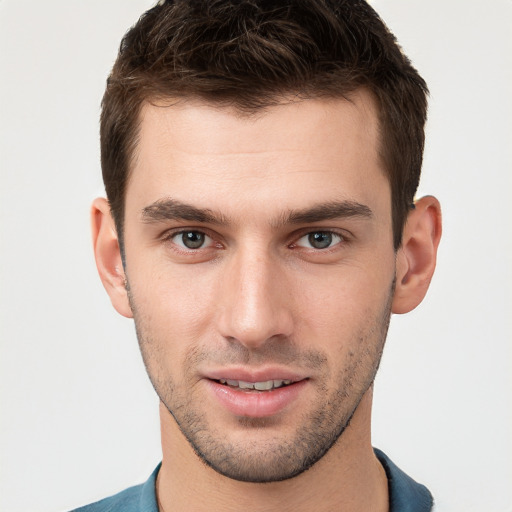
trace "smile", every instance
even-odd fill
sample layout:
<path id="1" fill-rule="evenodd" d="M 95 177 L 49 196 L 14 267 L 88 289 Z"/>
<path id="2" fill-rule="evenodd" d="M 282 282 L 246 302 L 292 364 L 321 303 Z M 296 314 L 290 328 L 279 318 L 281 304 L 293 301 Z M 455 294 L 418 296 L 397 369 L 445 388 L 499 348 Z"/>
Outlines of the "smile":
<path id="1" fill-rule="evenodd" d="M 246 380 L 225 378 L 218 375 L 214 378 L 208 378 L 204 380 L 212 397 L 217 404 L 228 413 L 240 417 L 262 418 L 272 416 L 292 408 L 296 400 L 306 392 L 310 385 L 310 379 L 301 377 L 297 378 L 274 379 L 258 377 Z"/>
<path id="2" fill-rule="evenodd" d="M 292 384 L 292 380 L 270 380 L 258 382 L 249 382 L 240 380 L 222 379 L 217 380 L 219 383 L 233 388 L 237 388 L 243 390 L 247 390 L 268 391 Z"/>

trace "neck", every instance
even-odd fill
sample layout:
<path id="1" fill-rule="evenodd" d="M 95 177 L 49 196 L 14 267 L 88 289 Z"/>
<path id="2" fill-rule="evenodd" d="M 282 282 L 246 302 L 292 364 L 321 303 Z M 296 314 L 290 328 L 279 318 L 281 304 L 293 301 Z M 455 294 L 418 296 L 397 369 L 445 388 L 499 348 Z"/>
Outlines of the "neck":
<path id="1" fill-rule="evenodd" d="M 174 420 L 164 406 L 160 405 L 163 459 L 157 482 L 157 493 L 160 512 L 181 512 L 191 510 L 195 512 L 226 512 L 243 510 L 247 512 L 260 512 L 273 510 L 301 512 L 314 510 L 319 512 L 337 510 L 348 512 L 376 511 L 388 512 L 387 478 L 384 471 L 373 452 L 370 436 L 371 388 L 363 398 L 344 433 L 322 459 L 307 471 L 293 478 L 281 482 L 265 483 L 250 483 L 236 481 L 219 474 L 200 460 L 182 434 Z"/>
<path id="2" fill-rule="evenodd" d="M 372 390 L 370 389 L 363 398 L 352 418 L 350 424 L 332 448 L 312 468 L 297 476 L 281 482 L 265 483 L 250 483 L 236 481 L 219 474 L 199 459 L 179 429 L 175 421 L 164 406 L 160 405 L 163 457 L 157 483 L 157 493 L 160 512 L 180 512 L 192 510 L 196 512 L 226 512 L 243 510 L 247 512 L 259 512 L 271 510 L 301 512 L 342 510 L 346 512 L 378 511 L 388 512 L 387 480 L 384 470 L 375 456 L 371 445 L 370 428 Z"/>

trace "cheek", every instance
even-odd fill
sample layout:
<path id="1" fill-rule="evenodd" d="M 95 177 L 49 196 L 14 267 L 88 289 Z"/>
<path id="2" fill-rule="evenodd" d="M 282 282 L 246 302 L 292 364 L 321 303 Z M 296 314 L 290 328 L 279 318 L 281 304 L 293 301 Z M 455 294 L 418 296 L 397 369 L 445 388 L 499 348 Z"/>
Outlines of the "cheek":
<path id="1" fill-rule="evenodd" d="M 393 275 L 392 267 L 385 272 L 376 272 L 366 267 L 359 268 L 353 267 L 349 269 L 341 269 L 337 272 L 331 272 L 328 278 L 320 279 L 318 277 L 310 282 L 303 282 L 301 288 L 305 291 L 297 295 L 300 299 L 298 310 L 301 327 L 301 331 L 305 338 L 320 340 L 324 346 L 332 345 L 333 350 L 343 350 L 357 343 L 360 338 L 365 337 L 368 329 L 380 320 L 389 303 L 393 280 Z"/>
<path id="2" fill-rule="evenodd" d="M 135 304 L 137 315 L 152 339 L 165 346 L 163 350 L 179 347 L 184 348 L 189 344 L 197 340 L 210 322 L 214 311 L 213 307 L 216 302 L 216 278 L 213 272 L 205 272 L 196 266 L 189 265 L 185 266 L 169 265 L 157 263 L 153 265 L 133 266 L 134 281 L 128 274 L 132 297 Z"/>

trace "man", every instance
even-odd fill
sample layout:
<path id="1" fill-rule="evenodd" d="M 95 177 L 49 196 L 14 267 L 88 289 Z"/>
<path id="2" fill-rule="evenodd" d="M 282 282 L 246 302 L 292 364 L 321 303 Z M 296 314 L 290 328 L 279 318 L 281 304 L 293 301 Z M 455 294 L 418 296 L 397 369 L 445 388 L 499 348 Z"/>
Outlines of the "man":
<path id="1" fill-rule="evenodd" d="M 428 490 L 403 473 L 383 453 L 371 447 L 370 428 L 373 382 L 381 357 L 391 313 L 405 313 L 416 307 L 425 295 L 433 273 L 441 231 L 440 206 L 433 196 L 413 201 L 421 170 L 427 88 L 374 11 L 358 0 L 192 1 L 161 2 L 146 13 L 124 38 L 104 96 L 101 124 L 102 168 L 108 199 L 97 199 L 92 207 L 94 247 L 99 274 L 117 312 L 134 319 L 144 363 L 160 401 L 163 460 L 147 482 L 80 510 L 167 511 L 266 510 L 431 511 L 432 498 Z"/>

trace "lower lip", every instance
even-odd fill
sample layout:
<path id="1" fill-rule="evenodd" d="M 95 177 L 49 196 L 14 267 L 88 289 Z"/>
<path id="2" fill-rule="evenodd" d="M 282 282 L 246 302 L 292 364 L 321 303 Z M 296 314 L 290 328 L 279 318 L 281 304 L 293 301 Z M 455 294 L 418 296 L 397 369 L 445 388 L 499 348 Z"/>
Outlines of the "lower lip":
<path id="1" fill-rule="evenodd" d="M 221 384 L 217 381 L 207 380 L 207 384 L 220 403 L 230 412 L 235 415 L 239 416 L 255 418 L 262 418 L 272 416 L 282 411 L 296 399 L 307 383 L 307 379 L 295 383 L 268 391 L 247 391 Z"/>

